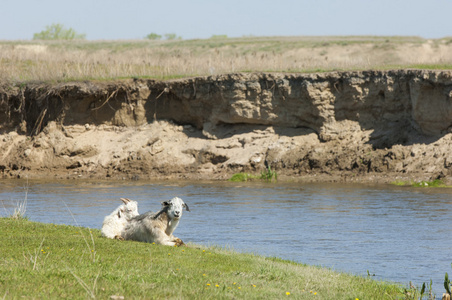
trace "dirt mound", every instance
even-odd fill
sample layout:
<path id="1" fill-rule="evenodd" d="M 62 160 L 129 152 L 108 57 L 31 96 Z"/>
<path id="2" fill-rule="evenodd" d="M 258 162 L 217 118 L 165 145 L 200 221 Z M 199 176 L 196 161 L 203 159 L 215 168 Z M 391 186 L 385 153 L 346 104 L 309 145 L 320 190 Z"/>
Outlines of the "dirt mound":
<path id="1" fill-rule="evenodd" d="M 51 85 L 33 84 L 22 86 L 2 86 L 0 94 L 0 171 L 3 177 L 38 176 L 65 178 L 125 178 L 129 179 L 162 178 L 225 179 L 237 172 L 260 172 L 268 167 L 278 172 L 279 177 L 293 180 L 390 181 L 396 178 L 422 180 L 452 177 L 452 73 L 439 71 L 389 71 L 385 72 L 354 72 L 311 74 L 234 74 L 161 82 L 150 80 L 128 80 L 108 83 L 80 82 Z"/>

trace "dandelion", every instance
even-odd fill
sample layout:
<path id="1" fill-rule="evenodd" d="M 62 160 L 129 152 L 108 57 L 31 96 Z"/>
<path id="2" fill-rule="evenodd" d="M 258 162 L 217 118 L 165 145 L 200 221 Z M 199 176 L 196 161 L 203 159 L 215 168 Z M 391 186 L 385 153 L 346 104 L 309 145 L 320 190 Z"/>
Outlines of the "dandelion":
<path id="1" fill-rule="evenodd" d="M 206 250 L 203 250 L 203 252 L 206 252 Z"/>
<path id="2" fill-rule="evenodd" d="M 168 256 L 172 255 L 170 254 L 172 253 L 168 253 Z"/>
<path id="3" fill-rule="evenodd" d="M 290 292 L 286 292 L 286 295 L 289 296 L 290 294 Z"/>
<path id="4" fill-rule="evenodd" d="M 217 285 L 216 283 L 215 287 L 219 287 L 218 283 Z"/>
<path id="5" fill-rule="evenodd" d="M 236 282 L 233 282 L 233 285 L 236 285 Z"/>
<path id="6" fill-rule="evenodd" d="M 208 283 L 207 282 L 207 286 L 210 286 L 212 284 Z"/>
<path id="7" fill-rule="evenodd" d="M 314 295 L 317 295 L 317 292 L 314 292 Z"/>
<path id="8" fill-rule="evenodd" d="M 182 252 L 185 252 L 185 250 L 182 250 Z"/>
<path id="9" fill-rule="evenodd" d="M 238 288 L 239 289 L 241 289 L 240 285 Z"/>
<path id="10" fill-rule="evenodd" d="M 251 286 L 255 288 L 257 286 L 255 284 L 251 284 L 253 285 Z"/>
<path id="11" fill-rule="evenodd" d="M 202 276 L 206 276 L 206 274 L 202 274 Z"/>

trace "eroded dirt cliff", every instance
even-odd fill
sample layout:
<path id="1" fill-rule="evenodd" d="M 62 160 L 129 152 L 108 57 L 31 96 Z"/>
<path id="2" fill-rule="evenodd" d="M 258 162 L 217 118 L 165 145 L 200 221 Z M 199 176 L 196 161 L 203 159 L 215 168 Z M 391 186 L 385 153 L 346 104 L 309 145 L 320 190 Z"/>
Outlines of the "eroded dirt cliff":
<path id="1" fill-rule="evenodd" d="M 128 80 L 113 82 L 76 82 L 56 84 L 28 84 L 20 86 L 3 85 L 0 90 L 0 173 L 3 177 L 112 178 L 142 179 L 157 178 L 224 179 L 237 172 L 259 173 L 269 166 L 278 172 L 280 178 L 310 180 L 390 181 L 398 178 L 420 180 L 441 178 L 452 179 L 452 71 L 401 70 L 396 71 L 342 72 L 315 74 L 232 74 L 161 82 L 150 80 Z"/>

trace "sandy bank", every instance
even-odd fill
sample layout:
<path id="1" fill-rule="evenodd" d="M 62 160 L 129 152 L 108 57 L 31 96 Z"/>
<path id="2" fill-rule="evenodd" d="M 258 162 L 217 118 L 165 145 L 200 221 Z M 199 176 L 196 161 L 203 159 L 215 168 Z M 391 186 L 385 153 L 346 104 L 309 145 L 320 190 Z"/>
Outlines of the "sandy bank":
<path id="1" fill-rule="evenodd" d="M 110 82 L 75 82 L 55 84 L 29 84 L 22 86 L 3 85 L 0 89 L 0 173 L 3 177 L 109 178 L 142 179 L 152 178 L 225 179 L 237 172 L 259 173 L 269 166 L 278 172 L 279 178 L 287 180 L 326 181 L 366 181 L 387 182 L 397 179 L 429 180 L 439 178 L 452 181 L 452 71 L 401 70 L 397 71 L 341 72 L 314 74 L 268 74 L 260 73 L 220 75 L 162 82 L 150 80 L 129 80 Z"/>

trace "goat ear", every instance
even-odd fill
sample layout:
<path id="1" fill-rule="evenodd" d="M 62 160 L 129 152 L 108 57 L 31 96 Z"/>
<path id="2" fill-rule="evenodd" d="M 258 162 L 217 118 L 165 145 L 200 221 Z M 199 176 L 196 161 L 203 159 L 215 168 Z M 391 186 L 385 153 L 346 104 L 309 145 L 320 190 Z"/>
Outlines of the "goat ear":
<path id="1" fill-rule="evenodd" d="M 168 206 L 171 204 L 167 201 L 164 201 L 160 203 L 164 206 Z"/>
<path id="2" fill-rule="evenodd" d="M 184 205 L 183 205 L 187 211 L 191 211 L 190 210 L 187 204 L 185 202 Z"/>
<path id="3" fill-rule="evenodd" d="M 121 218 L 121 212 L 119 209 L 117 214 L 118 216 L 118 218 Z"/>
<path id="4" fill-rule="evenodd" d="M 129 200 L 131 199 L 125 198 L 119 198 L 124 202 L 122 203 L 126 204 L 131 201 Z"/>

